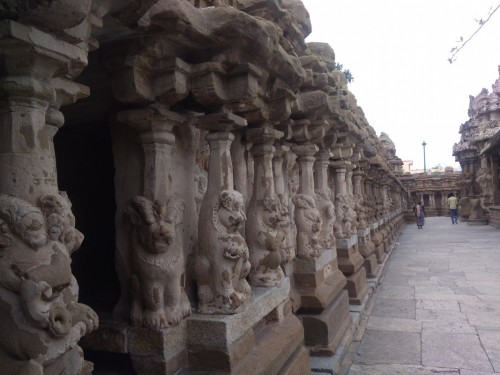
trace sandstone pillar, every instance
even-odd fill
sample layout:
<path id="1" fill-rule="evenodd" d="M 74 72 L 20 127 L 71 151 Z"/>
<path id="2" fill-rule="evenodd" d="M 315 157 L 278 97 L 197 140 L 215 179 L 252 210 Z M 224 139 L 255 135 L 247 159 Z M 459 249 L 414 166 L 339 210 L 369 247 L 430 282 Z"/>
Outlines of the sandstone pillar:
<path id="1" fill-rule="evenodd" d="M 294 278 L 296 288 L 301 297 L 301 303 L 299 313 L 304 327 L 305 343 L 312 355 L 331 356 L 336 352 L 352 320 L 349 314 L 349 303 L 348 296 L 345 290 L 346 280 L 338 266 L 333 233 L 333 222 L 335 218 L 334 207 L 329 194 L 327 170 L 330 156 L 328 151 L 324 149 L 317 154 L 318 146 L 307 143 L 294 146 L 293 151 L 297 154 L 300 167 L 301 176 L 299 193 L 294 199 L 296 213 L 295 217 L 297 225 L 298 256 L 294 262 Z"/>
<path id="2" fill-rule="evenodd" d="M 275 139 L 282 137 L 283 133 L 266 126 L 257 128 L 247 129 L 247 138 L 253 145 L 250 151 L 254 160 L 254 176 L 253 193 L 247 211 L 248 218 L 245 232 L 250 254 L 251 271 L 249 277 L 252 286 L 269 287 L 278 285 L 285 277 L 281 267 L 281 255 L 280 251 L 285 238 L 285 231 L 281 222 L 286 219 L 280 206 L 280 202 L 276 197 L 272 163 L 275 149 L 273 145 Z"/>
<path id="3" fill-rule="evenodd" d="M 280 144 L 275 146 L 275 151 L 273 161 L 273 171 L 276 196 L 279 202 L 281 214 L 280 226 L 285 231 L 285 238 L 282 244 L 281 258 L 283 266 L 290 264 L 295 257 L 296 251 L 296 234 L 294 228 L 294 224 L 290 215 L 290 194 L 288 186 L 289 176 L 288 158 L 285 157 L 291 153 L 289 146 Z M 292 269 L 288 270 L 284 267 L 282 267 L 286 276 L 290 276 L 293 271 Z"/>
<path id="4" fill-rule="evenodd" d="M 374 244 L 371 240 L 369 225 L 366 220 L 366 212 L 364 204 L 364 198 L 362 192 L 362 186 L 363 172 L 359 170 L 355 170 L 353 176 L 354 182 L 353 186 L 354 190 L 353 191 L 355 202 L 355 206 L 358 217 L 357 236 L 358 236 L 359 252 L 364 258 L 364 264 L 366 271 L 368 277 L 375 277 L 379 271 L 379 267 L 375 251 L 376 249 Z"/>
<path id="5" fill-rule="evenodd" d="M 200 121 L 200 127 L 209 131 L 206 137 L 210 150 L 207 190 L 201 205 L 198 229 L 199 249 L 196 262 L 196 277 L 198 285 L 199 311 L 206 314 L 234 314 L 243 309 L 250 301 L 251 290 L 245 278 L 250 271 L 248 247 L 239 230 L 246 220 L 243 198 L 239 192 L 234 190 L 233 169 L 230 152 L 230 146 L 235 136 L 230 132 L 237 128 L 246 126 L 246 120 L 231 114 L 216 114 L 203 116 Z"/>
<path id="6" fill-rule="evenodd" d="M 364 265 L 364 259 L 358 251 L 358 238 L 356 233 L 357 229 L 352 234 L 350 212 L 351 208 L 347 199 L 347 189 L 346 174 L 349 163 L 343 160 L 343 152 L 340 144 L 334 151 L 334 155 L 335 161 L 331 162 L 331 165 L 334 169 L 336 198 L 335 203 L 337 218 L 335 226 L 336 244 L 338 258 L 339 268 L 347 278 L 347 290 L 349 294 L 349 300 L 351 304 L 363 304 L 368 294 L 368 286 L 366 280 L 366 271 Z"/>
<path id="7" fill-rule="evenodd" d="M 2 64 L 0 83 L 0 209 L 0 243 L 2 248 L 0 262 L 0 373 L 37 375 L 63 373 L 69 375 L 90 374 L 93 366 L 84 361 L 82 351 L 78 344 L 81 337 L 97 328 L 99 318 L 91 308 L 78 302 L 78 285 L 71 271 L 71 254 L 78 249 L 84 237 L 75 227 L 75 218 L 71 211 L 71 203 L 66 195 L 58 189 L 53 136 L 65 121 L 58 107 L 88 95 L 88 88 L 70 81 L 85 65 L 87 56 L 84 43 L 79 47 L 63 41 L 34 27 L 5 19 L 0 22 L 0 57 Z M 53 28 L 57 30 L 75 26 L 80 22 L 69 16 L 63 25 L 54 22 Z M 37 17 L 41 22 L 47 15 L 41 10 Z M 29 10 L 38 11 L 36 3 Z M 68 7 L 77 6 L 70 1 Z"/>
<path id="8" fill-rule="evenodd" d="M 234 373 L 275 374 L 281 371 L 295 371 L 307 361 L 307 354 L 303 346 L 304 331 L 297 317 L 291 314 L 289 298 L 290 282 L 285 276 L 271 287 L 256 287 L 251 290 L 246 278 L 251 269 L 247 244 L 239 232 L 247 217 L 244 211 L 243 197 L 234 188 L 230 145 L 234 138 L 232 130 L 246 125 L 246 121 L 238 116 L 225 113 L 201 117 L 200 127 L 209 131 L 207 138 L 210 148 L 210 157 L 208 175 L 208 188 L 201 206 L 199 226 L 199 250 L 197 255 L 196 274 L 198 286 L 198 312 L 187 319 L 187 341 L 190 364 L 194 370 L 215 373 Z M 270 129 L 256 129 L 255 139 L 265 140 L 253 150 L 255 157 L 255 178 L 260 178 L 262 183 L 255 187 L 255 197 L 265 197 L 267 185 L 274 190 L 274 183 L 271 166 L 273 152 L 272 143 L 279 134 Z M 286 346 L 276 344 L 287 342 Z M 278 350 L 268 350 L 272 347 Z"/>
<path id="9" fill-rule="evenodd" d="M 131 127 L 135 132 L 144 154 L 142 193 L 131 198 L 124 208 L 124 213 L 131 224 L 129 254 L 122 254 L 121 259 L 129 259 L 130 263 L 128 267 L 122 267 L 117 263 L 117 269 L 122 279 L 128 279 L 130 287 L 121 293 L 131 293 L 125 300 L 130 300 L 129 313 L 131 327 L 126 331 L 130 344 L 127 349 L 131 357 L 135 370 L 140 373 L 156 368 L 160 372 L 173 372 L 186 365 L 187 354 L 185 344 L 185 324 L 180 324 L 191 312 L 190 304 L 184 289 L 185 273 L 185 264 L 182 237 L 182 232 L 185 203 L 181 198 L 171 192 L 172 148 L 175 142 L 174 127 L 183 126 L 185 122 L 183 117 L 158 105 L 154 105 L 146 108 L 119 112 L 117 117 L 119 121 Z M 162 339 L 169 349 L 165 349 L 162 345 L 150 345 L 151 350 L 144 350 L 147 341 L 155 342 Z"/>
<path id="10" fill-rule="evenodd" d="M 297 227 L 297 257 L 302 259 L 305 258 L 316 258 L 320 256 L 323 250 L 319 241 L 319 237 L 321 228 L 321 218 L 315 204 L 314 182 L 313 167 L 315 161 L 314 156 L 318 149 L 316 145 L 310 144 L 297 145 L 292 147 L 292 151 L 296 154 L 300 170 L 298 194 L 294 197 L 295 213 L 295 219 Z"/>

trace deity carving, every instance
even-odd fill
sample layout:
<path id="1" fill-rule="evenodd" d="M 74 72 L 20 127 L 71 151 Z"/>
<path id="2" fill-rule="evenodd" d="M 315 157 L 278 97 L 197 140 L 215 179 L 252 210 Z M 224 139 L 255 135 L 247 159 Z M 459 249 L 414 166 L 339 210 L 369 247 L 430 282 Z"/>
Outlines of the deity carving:
<path id="1" fill-rule="evenodd" d="M 479 198 L 475 198 L 473 199 L 469 199 L 470 203 L 470 211 L 469 220 L 481 220 L 485 219 L 485 211 L 481 204 L 481 200 Z"/>
<path id="2" fill-rule="evenodd" d="M 351 235 L 352 235 L 356 234 L 358 225 L 359 225 L 357 213 L 355 209 L 356 205 L 354 200 L 352 196 L 346 196 L 345 198 L 348 209 L 347 210 L 347 220 L 350 222 L 351 226 L 349 233 Z"/>
<path id="3" fill-rule="evenodd" d="M 348 237 L 353 234 L 354 227 L 353 229 L 353 223 L 356 218 L 354 210 L 351 207 L 347 198 L 344 194 L 337 194 L 336 201 L 335 200 L 336 215 L 337 217 L 334 226 L 335 236 L 338 238 L 344 238 Z"/>
<path id="4" fill-rule="evenodd" d="M 293 202 L 295 206 L 295 220 L 297 228 L 297 256 L 302 259 L 319 257 L 322 253 L 323 248 L 319 240 L 322 222 L 320 214 L 317 209 L 313 198 L 305 194 L 298 194 L 293 197 Z"/>
<path id="5" fill-rule="evenodd" d="M 280 266 L 282 260 L 280 252 L 285 236 L 285 232 L 281 223 L 283 214 L 279 200 L 271 198 L 266 198 L 256 202 L 256 209 L 252 215 L 252 220 L 247 221 L 247 233 L 246 231 L 247 242 L 252 252 L 251 260 L 252 266 L 250 274 L 250 278 L 252 285 L 266 287 L 275 286 L 284 278 L 284 274 Z"/>
<path id="6" fill-rule="evenodd" d="M 196 264 L 196 273 L 198 285 L 199 312 L 209 314 L 216 314 L 220 313 L 229 314 L 238 313 L 250 299 L 251 290 L 246 278 L 250 271 L 249 252 L 244 238 L 239 232 L 246 220 L 243 196 L 236 190 L 222 190 L 219 196 L 219 200 L 212 206 L 212 223 L 215 229 L 208 231 L 208 238 L 199 244 L 200 250 Z"/>
<path id="7" fill-rule="evenodd" d="M 84 236 L 75 228 L 70 202 L 64 194 L 45 195 L 38 199 L 37 206 L 16 197 L 0 193 L 0 318 L 4 323 L 0 341 L 0 374 L 60 374 L 77 375 L 90 370 L 84 361 L 81 348 L 77 344 L 81 337 L 97 328 L 99 320 L 95 312 L 88 306 L 78 303 L 78 285 L 71 272 L 71 261 L 70 254 L 80 246 Z"/>
<path id="8" fill-rule="evenodd" d="M 355 198 L 355 210 L 357 214 L 357 219 L 358 223 L 357 227 L 362 228 L 366 228 L 367 226 L 367 209 L 364 204 L 364 199 L 362 195 L 361 194 L 357 194 Z"/>
<path id="9" fill-rule="evenodd" d="M 336 239 L 334 233 L 334 225 L 336 218 L 335 207 L 328 193 L 324 191 L 316 191 L 316 200 L 315 202 L 322 219 L 322 224 L 320 234 L 320 242 L 325 249 L 330 249 L 334 247 Z"/>
<path id="10" fill-rule="evenodd" d="M 482 168 L 477 172 L 476 181 L 478 183 L 482 193 L 482 196 L 487 199 L 492 197 L 493 195 L 493 185 L 492 180 L 493 182 L 491 171 L 489 168 Z"/>
<path id="11" fill-rule="evenodd" d="M 208 171 L 209 149 L 207 144 L 198 151 L 196 155 L 196 159 L 194 175 L 194 179 L 195 189 L 194 194 L 196 209 L 197 216 L 199 216 L 200 209 L 201 207 L 201 203 L 207 190 L 208 184 Z"/>
<path id="12" fill-rule="evenodd" d="M 190 314 L 190 305 L 183 286 L 184 276 L 184 261 L 181 231 L 179 227 L 182 223 L 185 204 L 179 197 L 171 196 L 166 202 L 154 201 L 142 196 L 135 196 L 125 210 L 133 226 L 132 233 L 132 241 L 131 310 L 130 319 L 132 325 L 154 329 L 162 329 L 172 325 L 177 325 L 182 319 Z"/>

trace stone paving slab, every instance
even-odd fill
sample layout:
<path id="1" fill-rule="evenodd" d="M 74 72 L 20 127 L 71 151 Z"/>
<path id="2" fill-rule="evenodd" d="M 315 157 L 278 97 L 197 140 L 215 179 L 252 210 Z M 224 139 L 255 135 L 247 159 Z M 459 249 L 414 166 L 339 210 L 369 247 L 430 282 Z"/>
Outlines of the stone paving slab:
<path id="1" fill-rule="evenodd" d="M 500 231 L 490 226 L 469 226 L 461 221 L 458 225 L 452 225 L 448 217 L 427 218 L 423 230 L 417 230 L 416 225 L 408 224 L 401 234 L 387 264 L 384 277 L 375 295 L 364 332 L 358 333 L 358 340 L 350 350 L 351 366 L 341 373 L 352 375 L 433 375 L 437 374 L 476 375 L 488 375 L 500 373 Z"/>
<path id="2" fill-rule="evenodd" d="M 363 365 L 353 364 L 348 375 L 439 375 L 461 375 L 464 373 L 459 373 L 458 370 L 438 368 L 431 368 L 419 366 L 390 365 Z M 481 375 L 486 373 L 470 374 L 468 375 Z"/>
<path id="3" fill-rule="evenodd" d="M 485 351 L 481 345 L 477 334 L 448 333 L 423 331 L 422 336 L 422 365 L 427 366 L 442 367 L 488 371 L 494 371 Z"/>

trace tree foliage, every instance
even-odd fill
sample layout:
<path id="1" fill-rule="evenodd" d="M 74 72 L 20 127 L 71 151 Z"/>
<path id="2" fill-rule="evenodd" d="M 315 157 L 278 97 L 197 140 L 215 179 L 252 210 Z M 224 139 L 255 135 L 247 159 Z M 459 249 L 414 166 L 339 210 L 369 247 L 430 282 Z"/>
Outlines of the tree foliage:
<path id="1" fill-rule="evenodd" d="M 348 83 L 350 83 L 354 81 L 354 78 L 352 74 L 349 69 L 344 69 L 343 64 L 339 63 L 336 63 L 336 69 L 341 71 L 346 79 Z"/>

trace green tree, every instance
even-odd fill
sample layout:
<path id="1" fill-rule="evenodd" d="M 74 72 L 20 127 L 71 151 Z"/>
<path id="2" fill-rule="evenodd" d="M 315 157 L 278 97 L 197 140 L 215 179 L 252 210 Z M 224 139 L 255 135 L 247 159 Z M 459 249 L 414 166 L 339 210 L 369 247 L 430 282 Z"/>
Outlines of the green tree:
<path id="1" fill-rule="evenodd" d="M 352 74 L 349 69 L 344 69 L 343 64 L 339 63 L 336 63 L 336 69 L 341 71 L 346 79 L 348 83 L 350 83 L 354 81 L 354 78 Z"/>

